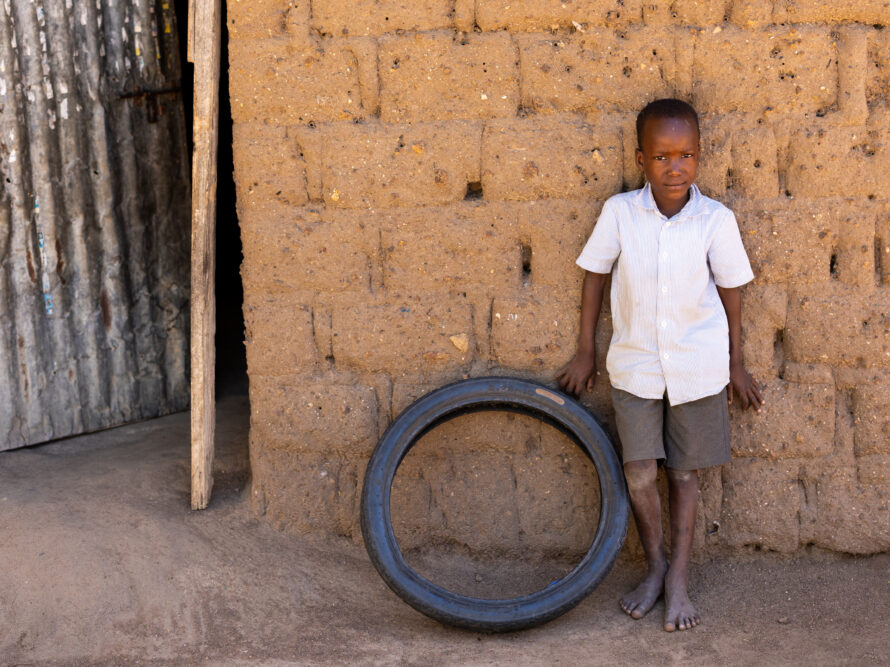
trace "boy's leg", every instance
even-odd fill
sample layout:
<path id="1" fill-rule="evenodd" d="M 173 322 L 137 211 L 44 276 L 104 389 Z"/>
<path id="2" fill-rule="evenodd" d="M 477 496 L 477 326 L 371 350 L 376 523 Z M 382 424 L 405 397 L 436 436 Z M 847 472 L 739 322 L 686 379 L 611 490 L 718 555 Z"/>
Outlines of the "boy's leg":
<path id="1" fill-rule="evenodd" d="M 729 419 L 725 392 L 721 391 L 716 394 L 669 408 L 666 412 L 665 435 L 667 454 L 666 468 L 669 485 L 671 536 L 671 564 L 665 580 L 665 631 L 689 629 L 700 623 L 700 618 L 689 599 L 687 587 L 688 562 L 691 551 L 697 503 L 699 469 L 722 464 L 730 460 Z"/>
<path id="2" fill-rule="evenodd" d="M 687 583 L 688 562 L 691 551 L 697 504 L 698 482 L 698 470 L 679 470 L 667 469 L 670 499 L 671 545 L 671 561 L 664 580 L 665 606 L 665 617 L 664 630 L 669 631 L 690 629 L 700 623 L 700 619 L 688 596 Z"/>
<path id="3" fill-rule="evenodd" d="M 627 462 L 623 465 L 636 524 L 647 560 L 648 570 L 646 577 L 635 589 L 624 596 L 619 603 L 624 611 L 635 619 L 640 619 L 652 608 L 664 590 L 666 572 L 668 571 L 661 520 L 661 505 L 656 485 L 657 463 L 654 459 Z"/>

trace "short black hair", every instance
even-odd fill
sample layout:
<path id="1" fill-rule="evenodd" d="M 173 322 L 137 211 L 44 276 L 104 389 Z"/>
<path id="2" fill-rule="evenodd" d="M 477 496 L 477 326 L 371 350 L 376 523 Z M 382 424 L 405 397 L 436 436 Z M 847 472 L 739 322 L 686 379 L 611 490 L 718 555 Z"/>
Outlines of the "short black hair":
<path id="1" fill-rule="evenodd" d="M 636 125 L 638 148 L 642 148 L 642 137 L 645 124 L 649 119 L 683 119 L 688 120 L 694 125 L 696 132 L 700 134 L 698 115 L 694 108 L 688 103 L 678 99 L 669 98 L 655 100 L 646 105 L 639 113 L 636 120 Z"/>

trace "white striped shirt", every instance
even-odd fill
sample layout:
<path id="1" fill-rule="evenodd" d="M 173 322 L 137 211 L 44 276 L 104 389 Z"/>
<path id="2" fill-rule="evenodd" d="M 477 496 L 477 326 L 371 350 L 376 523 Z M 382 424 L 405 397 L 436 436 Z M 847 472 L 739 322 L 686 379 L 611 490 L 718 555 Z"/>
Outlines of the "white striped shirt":
<path id="1" fill-rule="evenodd" d="M 607 358 L 607 368 L 612 386 L 643 398 L 661 399 L 666 392 L 671 406 L 719 393 L 729 382 L 729 351 L 727 318 L 715 285 L 729 288 L 743 285 L 754 278 L 733 213 L 719 202 L 703 196 L 694 184 L 690 191 L 690 199 L 681 211 L 668 220 L 658 209 L 648 183 L 643 189 L 616 195 L 606 201 L 594 230 L 576 263 L 587 271 L 612 274 L 611 301 L 613 332 Z"/>

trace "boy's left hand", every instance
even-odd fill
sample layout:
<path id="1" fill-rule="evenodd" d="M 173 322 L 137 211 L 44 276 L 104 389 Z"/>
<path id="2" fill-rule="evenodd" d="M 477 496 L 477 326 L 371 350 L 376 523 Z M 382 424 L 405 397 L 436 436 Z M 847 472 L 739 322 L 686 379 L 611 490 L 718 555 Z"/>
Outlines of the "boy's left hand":
<path id="1" fill-rule="evenodd" d="M 747 409 L 750 405 L 759 413 L 764 402 L 762 397 L 761 390 L 766 388 L 760 386 L 758 382 L 750 375 L 742 364 L 730 364 L 730 383 L 727 388 L 728 396 L 728 402 L 733 404 L 733 395 L 734 391 L 738 393 L 742 408 Z"/>

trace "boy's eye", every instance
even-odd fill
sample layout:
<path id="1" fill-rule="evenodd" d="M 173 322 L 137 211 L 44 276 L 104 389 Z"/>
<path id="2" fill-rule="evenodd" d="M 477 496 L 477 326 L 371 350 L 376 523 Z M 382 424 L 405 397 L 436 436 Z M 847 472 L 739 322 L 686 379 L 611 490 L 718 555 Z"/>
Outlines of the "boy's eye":
<path id="1" fill-rule="evenodd" d="M 694 157 L 694 154 L 690 153 L 687 153 L 682 155 L 682 157 L 686 158 L 690 158 Z"/>

